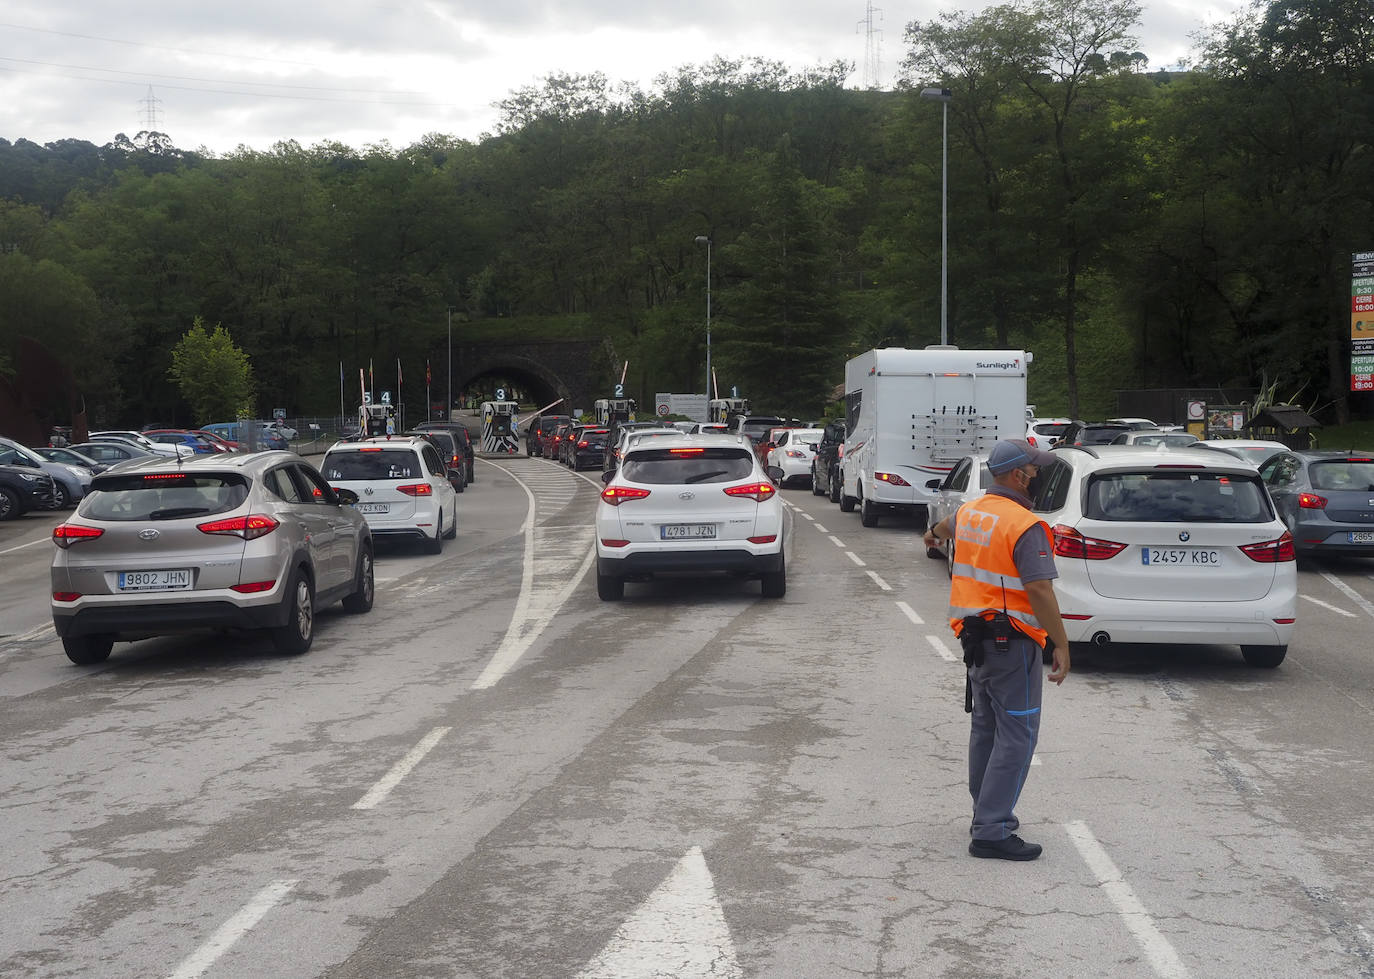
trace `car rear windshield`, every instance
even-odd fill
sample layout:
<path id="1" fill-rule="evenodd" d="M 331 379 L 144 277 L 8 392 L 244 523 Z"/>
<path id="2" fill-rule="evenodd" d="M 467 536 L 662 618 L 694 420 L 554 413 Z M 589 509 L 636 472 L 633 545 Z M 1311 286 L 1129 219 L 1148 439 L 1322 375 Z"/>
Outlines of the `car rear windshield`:
<path id="1" fill-rule="evenodd" d="M 109 475 L 99 477 L 81 505 L 80 515 L 93 519 L 113 521 L 166 520 L 220 513 L 238 508 L 248 497 L 248 485 L 239 474 L 171 474 Z"/>
<path id="2" fill-rule="evenodd" d="M 1085 426 L 1079 436 L 1079 441 L 1083 444 L 1104 444 L 1109 443 L 1120 434 L 1131 430 L 1128 426 L 1120 425 L 1110 426 Z"/>
<path id="3" fill-rule="evenodd" d="M 1363 492 L 1374 492 L 1374 460 L 1354 459 L 1339 459 L 1335 460 L 1313 462 L 1310 466 L 1310 478 L 1314 489 L 1334 491 L 1347 490 Z"/>
<path id="4" fill-rule="evenodd" d="M 1234 523 L 1268 522 L 1273 516 L 1268 500 L 1258 476 L 1198 472 L 1153 470 L 1149 472 L 1103 474 L 1092 477 L 1088 485 L 1086 514 L 1089 518 L 1108 521 Z"/>
<path id="5" fill-rule="evenodd" d="M 623 464 L 622 475 L 625 480 L 638 483 L 657 484 L 683 484 L 729 482 L 747 477 L 753 472 L 754 458 L 744 447 L 690 447 L 644 450 L 631 453 Z"/>
<path id="6" fill-rule="evenodd" d="M 1037 423 L 1032 426 L 1034 432 L 1039 435 L 1058 437 L 1069 427 L 1069 423 Z"/>
<path id="7" fill-rule="evenodd" d="M 742 425 L 742 432 L 753 441 L 758 441 L 765 437 L 772 428 L 780 427 L 782 419 L 770 418 L 747 419 Z"/>
<path id="8" fill-rule="evenodd" d="M 322 470 L 327 480 L 395 480 L 422 477 L 426 475 L 417 451 L 409 449 L 364 449 L 326 454 Z"/>

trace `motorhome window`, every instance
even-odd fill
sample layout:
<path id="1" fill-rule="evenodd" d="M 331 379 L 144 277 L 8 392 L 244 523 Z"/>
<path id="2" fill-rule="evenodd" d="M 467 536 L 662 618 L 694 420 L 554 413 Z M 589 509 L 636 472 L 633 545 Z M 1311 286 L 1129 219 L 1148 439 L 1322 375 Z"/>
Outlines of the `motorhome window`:
<path id="1" fill-rule="evenodd" d="M 846 432 L 855 432 L 858 423 L 862 399 L 862 391 L 855 391 L 845 394 L 846 418 Z"/>

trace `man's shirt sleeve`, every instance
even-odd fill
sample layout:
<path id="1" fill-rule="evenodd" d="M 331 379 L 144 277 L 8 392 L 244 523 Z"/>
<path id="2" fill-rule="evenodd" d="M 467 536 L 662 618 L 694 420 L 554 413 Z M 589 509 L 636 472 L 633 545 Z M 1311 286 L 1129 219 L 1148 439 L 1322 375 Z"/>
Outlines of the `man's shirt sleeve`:
<path id="1" fill-rule="evenodd" d="M 1038 523 L 1022 534 L 1013 551 L 1013 559 L 1022 583 L 1057 578 L 1052 545 L 1043 525 Z"/>

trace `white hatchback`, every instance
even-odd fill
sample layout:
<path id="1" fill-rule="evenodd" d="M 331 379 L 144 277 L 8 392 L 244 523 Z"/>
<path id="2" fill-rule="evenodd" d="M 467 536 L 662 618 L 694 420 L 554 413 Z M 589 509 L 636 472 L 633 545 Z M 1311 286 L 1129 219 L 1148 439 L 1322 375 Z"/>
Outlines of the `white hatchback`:
<path id="1" fill-rule="evenodd" d="M 708 573 L 723 572 L 761 579 L 764 597 L 782 598 L 786 589 L 783 508 L 775 483 L 759 464 L 748 439 L 737 435 L 684 435 L 679 438 L 632 437 L 618 470 L 602 474 L 605 484 L 596 515 L 597 583 L 601 600 L 621 599 L 626 579 L 641 581 L 666 572 Z"/>
<path id="2" fill-rule="evenodd" d="M 1296 619 L 1297 578 L 1294 543 L 1253 466 L 1213 450 L 1184 448 L 1167 450 L 1110 445 L 1055 448 L 1056 462 L 1040 469 L 1033 507 L 1052 528 L 1058 576 L 1055 586 L 1069 641 L 1177 644 L 1239 644 L 1247 664 L 1273 668 L 1284 660 Z"/>
<path id="3" fill-rule="evenodd" d="M 319 468 L 332 487 L 349 489 L 358 495 L 357 510 L 365 516 L 374 538 L 398 537 L 420 540 L 428 553 L 441 553 L 443 540 L 455 538 L 458 524 L 457 495 L 449 479 L 447 470 L 435 446 L 425 438 L 376 436 L 353 442 L 338 442 L 327 451 Z"/>
<path id="4" fill-rule="evenodd" d="M 819 428 L 804 428 L 802 429 L 788 429 L 780 432 L 774 447 L 768 452 L 768 465 L 775 466 L 783 471 L 782 483 L 786 484 L 790 480 L 810 480 L 816 449 L 825 430 Z"/>

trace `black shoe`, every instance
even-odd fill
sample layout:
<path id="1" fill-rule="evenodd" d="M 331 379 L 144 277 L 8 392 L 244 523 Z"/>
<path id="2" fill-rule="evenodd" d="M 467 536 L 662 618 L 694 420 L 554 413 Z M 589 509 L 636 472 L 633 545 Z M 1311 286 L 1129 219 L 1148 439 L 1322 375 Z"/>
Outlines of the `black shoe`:
<path id="1" fill-rule="evenodd" d="M 1042 845 L 1024 842 L 1019 836 L 1014 834 L 1001 841 L 981 840 L 974 840 L 970 842 L 968 850 L 973 857 L 1021 861 L 1029 861 L 1038 858 L 1042 852 Z"/>

